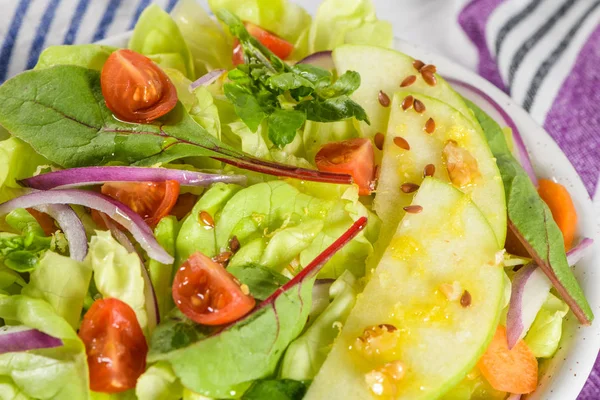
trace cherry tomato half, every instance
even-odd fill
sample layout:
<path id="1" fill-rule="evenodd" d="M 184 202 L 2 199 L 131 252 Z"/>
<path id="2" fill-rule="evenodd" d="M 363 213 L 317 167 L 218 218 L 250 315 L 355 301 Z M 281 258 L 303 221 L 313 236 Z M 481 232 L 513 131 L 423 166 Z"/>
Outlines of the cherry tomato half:
<path id="1" fill-rule="evenodd" d="M 131 50 L 121 49 L 111 54 L 103 67 L 101 74 L 101 89 L 107 106 L 114 114 L 119 119 L 130 122 L 149 122 L 166 114 L 174 108 L 177 102 L 177 93 L 175 87 L 163 70 L 148 58 Z"/>
<path id="2" fill-rule="evenodd" d="M 255 38 L 277 56 L 283 60 L 285 60 L 292 52 L 294 48 L 293 44 L 292 44 L 272 33 L 246 21 L 245 25 L 249 34 Z M 238 65 L 244 63 L 243 52 L 242 46 L 237 39 L 235 39 L 232 60 L 234 65 Z"/>
<path id="3" fill-rule="evenodd" d="M 36 210 L 32 208 L 25 209 L 34 217 L 46 235 L 50 236 L 55 233 L 59 229 L 55 223 L 55 220 L 47 214 Z"/>
<path id="4" fill-rule="evenodd" d="M 239 319 L 251 311 L 255 304 L 254 298 L 244 293 L 234 277 L 222 266 L 198 251 L 191 255 L 187 261 L 178 269 L 173 282 L 172 291 L 174 301 L 177 307 L 190 319 L 200 324 L 207 325 L 223 325 Z"/>
<path id="5" fill-rule="evenodd" d="M 369 139 L 363 138 L 356 138 L 338 142 L 334 142 L 324 145 L 318 152 L 315 157 L 315 162 L 319 170 L 322 171 L 346 174 L 350 174 L 355 182 L 359 187 L 359 195 L 369 195 L 371 192 L 371 183 L 373 179 L 374 169 L 374 155 L 373 144 Z"/>
<path id="6" fill-rule="evenodd" d="M 138 378 L 145 370 L 148 347 L 145 338 L 134 311 L 129 305 L 115 298 L 106 298 L 95 301 L 85 315 L 78 334 L 85 345 L 90 377 L 90 388 L 95 392 L 113 393 L 122 392 L 134 388 Z"/>
<path id="7" fill-rule="evenodd" d="M 183 219 L 193 208 L 196 203 L 198 199 L 197 195 L 190 193 L 182 193 L 178 198 L 176 203 L 169 213 L 174 216 L 179 220 Z"/>
<path id="8" fill-rule="evenodd" d="M 155 227 L 162 218 L 168 215 L 178 200 L 180 186 L 177 181 L 166 181 L 164 182 L 131 182 L 107 183 L 102 186 L 101 191 L 104 194 L 126 205 L 143 218 L 149 226 Z M 94 217 L 94 213 L 91 214 L 95 222 L 98 223 L 102 220 Z M 100 222 L 99 226 L 104 226 Z"/>

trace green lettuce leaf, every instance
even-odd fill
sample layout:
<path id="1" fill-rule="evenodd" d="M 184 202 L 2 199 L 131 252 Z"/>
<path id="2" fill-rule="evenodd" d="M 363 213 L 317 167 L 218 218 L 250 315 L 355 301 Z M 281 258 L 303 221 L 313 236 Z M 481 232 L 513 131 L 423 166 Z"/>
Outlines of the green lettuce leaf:
<path id="1" fill-rule="evenodd" d="M 134 311 L 141 327 L 144 332 L 148 332 L 148 316 L 146 308 L 144 289 L 144 281 L 141 268 L 145 268 L 137 254 L 128 252 L 125 248 L 112 237 L 109 231 L 96 231 L 96 236 L 92 237 L 85 262 L 89 264 L 93 272 L 95 287 L 102 296 L 116 298 L 128 304 Z"/>
<path id="2" fill-rule="evenodd" d="M 178 400 L 182 398 L 183 394 L 183 388 L 170 366 L 167 362 L 159 362 L 154 365 L 150 366 L 137 380 L 135 391 L 138 400 Z"/>
<path id="3" fill-rule="evenodd" d="M 80 45 L 65 45 L 51 46 L 47 48 L 41 53 L 37 63 L 34 69 L 39 69 L 51 67 L 57 65 L 74 65 L 96 70 L 100 72 L 108 57 L 117 49 L 109 46 L 94 44 L 82 44 Z"/>
<path id="4" fill-rule="evenodd" d="M 6 140 L 0 141 L 0 202 L 5 202 L 24 193 L 23 187 L 16 182 L 20 179 L 23 179 L 32 176 L 36 171 L 39 165 L 48 165 L 49 161 L 42 156 L 35 152 L 31 146 L 17 138 L 12 137 Z"/>
<path id="5" fill-rule="evenodd" d="M 289 379 L 268 379 L 266 380 L 259 380 L 254 383 L 247 392 L 246 391 L 240 400 L 301 400 L 304 396 L 307 390 L 307 386 L 302 382 L 296 381 Z"/>
<path id="6" fill-rule="evenodd" d="M 22 294 L 30 297 L 44 300 L 50 304 L 58 316 L 64 318 L 74 329 L 78 329 L 85 296 L 91 279 L 92 271 L 89 265 L 55 253 L 48 250 L 41 259 L 38 268 L 31 273 L 29 284 L 23 288 Z"/>
<path id="7" fill-rule="evenodd" d="M 329 291 L 331 302 L 301 336 L 292 342 L 288 348 L 282 361 L 280 373 L 281 377 L 300 381 L 311 380 L 315 377 L 325 360 L 346 319 L 355 303 L 356 297 L 360 290 L 355 278 L 349 271 L 345 271 L 331 286 Z"/>
<path id="8" fill-rule="evenodd" d="M 152 259 L 148 263 L 148 270 L 153 287 L 160 315 L 166 315 L 174 306 L 172 298 L 171 288 L 173 277 L 175 272 L 172 264 L 170 265 L 164 264 Z M 178 220 L 173 216 L 169 216 L 161 219 L 156 227 L 154 231 L 155 236 L 159 244 L 171 255 L 175 256 L 175 243 L 179 228 Z"/>
<path id="9" fill-rule="evenodd" d="M 302 138 L 306 155 L 306 159 L 313 163 L 316 155 L 323 145 L 332 142 L 356 138 L 360 136 L 359 129 L 355 124 L 356 122 L 353 118 L 348 120 L 326 123 L 311 121 L 307 121 L 302 132 Z"/>
<path id="10" fill-rule="evenodd" d="M 85 348 L 75 331 L 68 322 L 56 314 L 52 306 L 44 301 L 24 296 L 0 296 L 0 318 L 22 325 L 39 330 L 47 334 L 61 339 L 63 343 L 61 347 L 0 354 L 0 385 L 0 389 L 4 383 L 14 390 L 32 398 L 46 400 L 80 399 L 85 400 L 89 398 L 89 384 L 87 362 Z"/>
<path id="11" fill-rule="evenodd" d="M 504 134 L 499 125 L 472 102 L 466 100 L 482 127 L 491 150 L 496 160 L 504 185 L 507 203 L 507 208 L 509 227 L 513 232 L 523 243 L 534 260 L 542 269 L 552 282 L 556 289 L 567 302 L 578 318 L 583 323 L 591 323 L 594 317 L 592 310 L 580 286 L 567 262 L 562 234 L 548 207 L 540 197 L 535 187 L 524 170 L 512 154 L 506 142 Z"/>
<path id="12" fill-rule="evenodd" d="M 134 30 L 129 42 L 130 49 L 145 55 L 152 59 L 160 65 L 169 68 L 174 68 L 180 70 L 184 75 L 190 79 L 195 79 L 194 65 L 190 51 L 175 21 L 164 11 L 158 5 L 154 4 L 145 9 L 140 16 Z"/>
<path id="13" fill-rule="evenodd" d="M 370 0 L 325 0 L 320 5 L 310 29 L 308 40 L 309 53 L 326 50 L 331 50 L 343 44 L 363 44 L 384 47 L 391 47 L 393 43 L 393 33 L 391 24 L 386 21 L 381 21 L 376 18 L 374 6 Z"/>
<path id="14" fill-rule="evenodd" d="M 562 325 L 563 319 L 569 310 L 568 305 L 549 292 L 548 298 L 538 313 L 532 325 L 524 339 L 527 344 L 537 358 L 548 358 L 552 357 L 558 348 L 562 334 Z"/>
<path id="15" fill-rule="evenodd" d="M 231 39 L 227 36 L 217 22 L 211 18 L 201 5 L 196 0 L 180 0 L 174 9 L 171 14 L 186 42 L 191 52 L 196 78 L 200 77 L 210 71 L 217 69 L 232 69 L 232 53 L 233 47 Z"/>
<path id="16" fill-rule="evenodd" d="M 262 301 L 266 299 L 277 289 L 289 281 L 288 278 L 271 270 L 259 264 L 247 264 L 245 265 L 228 265 L 227 270 L 230 273 L 243 284 L 247 285 L 251 296 L 260 301 Z"/>

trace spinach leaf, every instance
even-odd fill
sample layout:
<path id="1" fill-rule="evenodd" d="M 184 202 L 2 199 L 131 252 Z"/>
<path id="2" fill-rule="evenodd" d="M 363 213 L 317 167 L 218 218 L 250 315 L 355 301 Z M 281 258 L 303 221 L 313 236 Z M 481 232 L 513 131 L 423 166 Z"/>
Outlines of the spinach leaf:
<path id="1" fill-rule="evenodd" d="M 230 266 L 226 269 L 243 284 L 246 284 L 249 288 L 250 294 L 257 300 L 264 300 L 274 293 L 276 289 L 277 289 L 289 281 L 288 278 L 270 269 L 258 264 L 249 264 L 245 265 Z"/>
<path id="2" fill-rule="evenodd" d="M 101 90 L 99 72 L 72 65 L 59 65 L 49 68 L 24 72 L 0 86 L 0 124 L 18 138 L 28 143 L 35 151 L 54 163 L 66 168 L 106 164 L 149 165 L 168 162 L 181 158 L 195 156 L 207 156 L 243 168 L 272 175 L 295 177 L 302 179 L 342 183 L 349 183 L 350 176 L 327 174 L 254 158 L 221 142 L 192 119 L 181 104 L 164 117 L 151 124 L 126 123 L 115 119 L 105 103 Z"/>
<path id="3" fill-rule="evenodd" d="M 289 379 L 281 379 L 277 380 L 274 379 L 270 380 L 262 380 L 256 381 L 242 397 L 241 400 L 301 400 L 307 391 L 307 386 L 302 382 Z"/>
<path id="4" fill-rule="evenodd" d="M 562 234 L 554 220 L 548 207 L 539 196 L 536 189 L 526 173 L 510 152 L 503 133 L 499 125 L 472 102 L 466 100 L 482 127 L 487 140 L 498 165 L 504 185 L 507 204 L 509 227 L 526 249 L 552 282 L 557 291 L 568 304 L 581 323 L 590 324 L 594 317 L 593 313 L 566 259 Z"/>
<path id="5" fill-rule="evenodd" d="M 365 227 L 367 219 L 362 217 L 293 279 L 278 289 L 245 317 L 238 321 L 222 328 L 211 328 L 194 324 L 184 317 L 176 310 L 169 320 L 160 324 L 156 329 L 151 339 L 147 362 L 168 361 L 184 386 L 201 395 L 218 398 L 231 397 L 247 390 L 255 380 L 266 378 L 273 375 L 280 359 L 289 343 L 299 335 L 305 324 L 311 308 L 312 288 L 317 273 L 330 258 L 358 234 Z"/>
<path id="6" fill-rule="evenodd" d="M 247 32 L 241 20 L 229 11 L 222 9 L 217 12 L 217 17 L 228 26 L 232 34 L 238 38 L 244 50 L 245 64 L 239 66 L 228 75 L 231 82 L 224 86 L 225 94 L 234 104 L 236 113 L 252 132 L 256 131 L 263 120 L 267 118 L 269 130 L 269 138 L 277 147 L 282 147 L 292 142 L 297 133 L 307 119 L 322 122 L 334 122 L 354 117 L 359 120 L 369 122 L 367 115 L 360 105 L 350 100 L 348 96 L 360 86 L 360 75 L 353 71 L 347 71 L 334 82 L 330 72 L 317 67 L 298 65 L 291 68 Z"/>

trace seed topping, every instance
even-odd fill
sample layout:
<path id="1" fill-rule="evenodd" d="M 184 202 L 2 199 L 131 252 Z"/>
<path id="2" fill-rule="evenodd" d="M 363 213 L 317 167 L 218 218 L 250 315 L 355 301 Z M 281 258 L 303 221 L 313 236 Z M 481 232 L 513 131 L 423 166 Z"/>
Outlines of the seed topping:
<path id="1" fill-rule="evenodd" d="M 213 261 L 214 261 L 225 266 L 229 261 L 233 253 L 229 251 L 227 251 L 219 254 L 214 257 L 213 256 Z"/>
<path id="2" fill-rule="evenodd" d="M 234 235 L 230 240 L 229 243 L 230 250 L 234 253 L 235 253 L 239 250 L 240 246 L 240 243 L 237 237 L 237 236 Z"/>
<path id="3" fill-rule="evenodd" d="M 424 168 L 424 169 L 423 173 L 424 177 L 431 177 L 434 175 L 435 171 L 435 165 L 431 164 L 427 164 Z"/>
<path id="4" fill-rule="evenodd" d="M 413 84 L 416 80 L 416 76 L 415 75 L 411 75 L 407 77 L 401 82 L 400 87 L 407 87 Z"/>
<path id="5" fill-rule="evenodd" d="M 403 207 L 404 211 L 411 214 L 417 214 L 422 212 L 423 211 L 423 207 L 419 205 L 411 205 Z"/>
<path id="6" fill-rule="evenodd" d="M 382 150 L 383 148 L 385 137 L 381 132 L 377 132 L 374 137 L 374 143 L 377 149 Z"/>
<path id="7" fill-rule="evenodd" d="M 420 60 L 416 60 L 413 62 L 413 66 L 417 71 L 421 71 L 421 70 L 425 65 L 426 64 L 422 61 Z"/>
<path id="8" fill-rule="evenodd" d="M 405 97 L 402 102 L 402 109 L 405 111 L 412 107 L 414 102 L 414 99 L 412 95 L 408 95 L 410 96 Z"/>
<path id="9" fill-rule="evenodd" d="M 423 79 L 427 84 L 431 86 L 435 86 L 437 84 L 437 80 L 434 74 L 430 71 L 421 71 L 421 74 Z"/>
<path id="10" fill-rule="evenodd" d="M 413 104 L 414 110 L 418 113 L 423 113 L 426 109 L 426 108 L 423 102 L 417 99 L 414 100 L 414 106 Z"/>
<path id="11" fill-rule="evenodd" d="M 207 212 L 202 210 L 199 214 L 199 221 L 206 229 L 210 229 L 214 228 L 214 220 L 212 216 Z"/>
<path id="12" fill-rule="evenodd" d="M 401 185 L 401 188 L 402 192 L 407 193 L 412 193 L 418 190 L 420 186 L 418 184 L 412 183 L 405 183 Z"/>
<path id="13" fill-rule="evenodd" d="M 431 64 L 426 64 L 428 65 L 424 65 L 420 70 L 421 73 L 425 72 L 436 73 L 437 71 L 437 69 L 435 65 Z"/>
<path id="14" fill-rule="evenodd" d="M 380 89 L 378 96 L 379 103 L 384 107 L 389 107 L 390 103 L 391 102 L 389 97 L 386 93 L 381 90 Z"/>
<path id="15" fill-rule="evenodd" d="M 408 142 L 403 138 L 399 136 L 395 137 L 394 137 L 393 141 L 395 145 L 405 150 L 410 150 L 410 146 Z"/>
<path id="16" fill-rule="evenodd" d="M 470 306 L 471 305 L 472 297 L 470 293 L 466 290 L 465 289 L 460 299 L 460 303 L 462 307 L 466 308 Z"/>
<path id="17" fill-rule="evenodd" d="M 436 127 L 435 120 L 434 122 L 433 118 L 429 118 L 426 122 L 425 126 L 424 127 L 425 132 L 431 134 L 435 131 Z"/>

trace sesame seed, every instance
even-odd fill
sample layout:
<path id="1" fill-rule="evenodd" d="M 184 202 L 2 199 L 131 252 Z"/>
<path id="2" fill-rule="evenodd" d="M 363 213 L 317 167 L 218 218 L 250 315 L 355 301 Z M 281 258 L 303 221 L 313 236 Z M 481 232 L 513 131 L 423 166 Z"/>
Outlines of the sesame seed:
<path id="1" fill-rule="evenodd" d="M 379 103 L 384 107 L 388 107 L 390 104 L 390 99 L 388 95 L 384 92 L 380 90 L 378 96 Z"/>
<path id="2" fill-rule="evenodd" d="M 413 63 L 413 67 L 418 71 L 420 71 L 425 65 L 425 63 L 423 61 L 419 60 L 415 60 Z"/>
<path id="3" fill-rule="evenodd" d="M 431 118 L 429 118 L 426 122 L 424 129 L 427 133 L 431 134 L 435 131 L 436 127 L 435 121 Z"/>
<path id="4" fill-rule="evenodd" d="M 214 220 L 211 215 L 207 212 L 202 210 L 199 214 L 199 222 L 204 225 L 207 229 L 211 229 L 214 228 Z"/>
<path id="5" fill-rule="evenodd" d="M 431 164 L 425 165 L 423 173 L 424 177 L 430 177 L 434 175 L 435 171 L 435 165 Z"/>
<path id="6" fill-rule="evenodd" d="M 426 72 L 431 72 L 432 74 L 437 72 L 437 69 L 435 65 L 431 64 L 426 64 L 428 65 L 424 65 L 420 70 L 421 73 Z"/>
<path id="7" fill-rule="evenodd" d="M 394 144 L 399 147 L 405 150 L 410 150 L 410 146 L 409 143 L 403 138 L 398 136 L 393 139 Z"/>
<path id="8" fill-rule="evenodd" d="M 414 106 L 413 104 L 414 110 L 418 113 L 423 113 L 426 109 L 426 108 L 423 102 L 417 99 L 414 100 Z"/>
<path id="9" fill-rule="evenodd" d="M 407 193 L 412 193 L 418 190 L 420 186 L 418 184 L 412 183 L 405 183 L 401 185 L 401 188 L 402 192 Z"/>
<path id="10" fill-rule="evenodd" d="M 413 84 L 416 80 L 416 76 L 415 75 L 411 75 L 407 77 L 401 82 L 400 87 L 407 87 Z"/>
<path id="11" fill-rule="evenodd" d="M 470 293 L 466 290 L 465 290 L 462 295 L 460 299 L 460 303 L 462 307 L 469 307 L 471 304 L 472 298 Z"/>
<path id="12" fill-rule="evenodd" d="M 429 70 L 422 70 L 421 73 L 423 79 L 427 84 L 431 86 L 435 86 L 437 82 L 437 80 L 434 74 L 434 73 Z"/>
<path id="13" fill-rule="evenodd" d="M 408 95 L 410 96 L 405 97 L 402 102 L 402 109 L 405 111 L 412 107 L 414 102 L 414 99 L 412 95 Z"/>
<path id="14" fill-rule="evenodd" d="M 409 205 L 411 206 L 407 206 L 403 207 L 404 211 L 408 212 L 406 213 L 416 214 L 420 213 L 423 211 L 423 207 L 419 205 Z"/>
<path id="15" fill-rule="evenodd" d="M 237 237 L 238 236 L 234 236 L 230 239 L 229 244 L 230 250 L 234 253 L 238 251 L 240 247 L 240 243 Z"/>
<path id="16" fill-rule="evenodd" d="M 383 148 L 385 137 L 381 132 L 377 132 L 374 137 L 374 143 L 377 149 L 382 150 Z"/>

